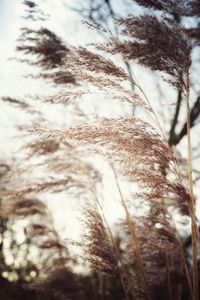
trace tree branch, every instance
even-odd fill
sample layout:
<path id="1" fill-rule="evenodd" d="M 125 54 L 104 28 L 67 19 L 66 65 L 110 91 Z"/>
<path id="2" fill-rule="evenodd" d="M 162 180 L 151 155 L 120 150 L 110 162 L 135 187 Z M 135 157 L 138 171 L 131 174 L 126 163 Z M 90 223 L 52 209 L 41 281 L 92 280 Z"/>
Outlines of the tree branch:
<path id="1" fill-rule="evenodd" d="M 191 129 L 195 124 L 195 120 L 196 121 L 200 114 L 200 96 L 199 96 L 194 104 L 192 110 L 191 108 L 190 117 L 190 121 L 191 119 L 190 125 Z M 177 145 L 181 140 L 187 133 L 187 123 L 185 122 L 179 134 L 175 135 L 174 140 L 173 138 L 173 143 L 170 145 Z"/>
<path id="2" fill-rule="evenodd" d="M 176 106 L 174 117 L 171 124 L 171 128 L 169 134 L 169 138 L 168 140 L 169 146 L 172 146 L 174 143 L 176 139 L 176 135 L 175 132 L 176 126 L 178 122 L 178 118 L 180 110 L 182 98 L 182 94 L 180 89 L 178 92 L 178 96 Z"/>

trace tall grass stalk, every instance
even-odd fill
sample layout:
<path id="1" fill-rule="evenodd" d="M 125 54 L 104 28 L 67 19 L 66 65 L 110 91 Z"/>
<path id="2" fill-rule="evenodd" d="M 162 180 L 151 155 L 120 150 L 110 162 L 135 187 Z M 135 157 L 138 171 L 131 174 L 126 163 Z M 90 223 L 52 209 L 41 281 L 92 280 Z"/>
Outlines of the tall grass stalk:
<path id="1" fill-rule="evenodd" d="M 134 299 L 138 299 L 136 297 L 136 293 L 134 287 L 135 286 L 132 286 L 132 290 L 130 291 L 129 292 L 126 286 L 126 282 L 129 282 L 130 278 L 130 277 L 126 268 L 122 260 L 121 254 L 117 245 L 116 240 L 113 234 L 109 224 L 105 215 L 104 210 L 101 203 L 98 198 L 97 193 L 97 192 L 91 184 L 91 189 L 95 200 L 97 205 L 99 208 L 107 230 L 112 244 L 113 250 L 114 253 L 117 261 L 117 267 L 119 274 L 122 286 L 127 300 L 131 300 L 130 299 L 128 292 L 132 295 Z"/>
<path id="2" fill-rule="evenodd" d="M 111 163 L 111 168 L 112 168 L 116 184 L 120 197 L 122 206 L 124 209 L 126 217 L 126 219 L 131 236 L 132 240 L 132 245 L 134 250 L 136 254 L 136 258 L 138 263 L 140 275 L 141 275 L 141 278 L 144 284 L 146 299 L 151 300 L 151 296 L 145 270 L 141 254 L 140 249 L 137 238 L 136 232 L 133 221 L 130 215 L 129 210 L 128 208 L 122 192 L 115 170 L 113 165 Z"/>
<path id="3" fill-rule="evenodd" d="M 188 205 L 191 218 L 191 222 L 192 242 L 192 272 L 193 294 L 193 298 L 194 300 L 198 300 L 199 299 L 198 294 L 198 272 L 197 251 L 197 237 L 198 237 L 196 221 L 195 210 L 194 196 L 193 187 L 193 179 L 192 158 L 192 147 L 191 138 L 191 134 L 190 105 L 190 85 L 189 72 L 189 68 L 187 68 L 186 75 L 186 80 L 185 95 L 186 99 L 187 121 L 187 135 L 188 157 L 188 176 L 189 184 L 190 202 Z"/>

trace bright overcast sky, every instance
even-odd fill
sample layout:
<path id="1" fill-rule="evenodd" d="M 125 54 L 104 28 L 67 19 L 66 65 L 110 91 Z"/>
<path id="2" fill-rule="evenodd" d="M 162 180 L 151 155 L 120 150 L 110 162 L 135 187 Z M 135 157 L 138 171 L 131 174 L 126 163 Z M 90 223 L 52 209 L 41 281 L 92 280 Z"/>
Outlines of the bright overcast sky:
<path id="1" fill-rule="evenodd" d="M 16 40 L 20 33 L 20 28 L 26 24 L 22 17 L 24 13 L 24 6 L 22 5 L 20 0 L 0 0 L 0 63 L 1 67 L 0 80 L 0 96 L 21 97 L 28 95 L 34 95 L 38 90 L 48 94 L 50 88 L 47 84 L 29 79 L 24 79 L 22 75 L 26 74 L 29 67 L 27 65 L 18 63 L 14 60 L 7 60 L 15 55 Z M 42 24 L 56 33 L 64 39 L 68 44 L 85 44 L 100 38 L 92 31 L 88 32 L 88 30 L 85 26 L 81 24 L 81 17 L 77 14 L 66 8 L 61 0 L 52 0 L 44 1 L 40 0 L 37 2 L 41 3 L 44 10 L 50 17 L 48 21 Z M 0 154 L 2 158 L 9 155 L 8 149 L 13 148 L 13 137 L 15 133 L 15 125 L 20 121 L 21 115 L 16 113 L 13 109 L 10 109 L 7 105 L 1 104 L 0 121 L 0 125 L 1 135 L 0 139 L 1 147 Z M 143 72 L 143 69 L 136 69 L 136 75 L 145 82 L 144 89 L 148 90 L 151 101 L 153 98 L 153 105 L 155 104 L 155 100 L 158 95 L 152 78 L 148 72 Z M 69 211 L 66 204 L 66 214 L 63 214 L 63 199 L 60 199 L 61 205 L 54 206 L 55 201 L 58 203 L 58 200 L 53 201 L 51 203 L 52 210 L 57 211 L 60 226 L 66 224 L 66 220 L 73 217 Z M 59 112 L 54 111 L 52 118 L 56 122 L 59 118 Z M 66 0 L 65 3 L 75 4 L 77 2 L 75 1 Z M 173 103 L 172 91 L 166 86 L 169 91 L 169 94 Z M 162 107 L 169 110 L 169 102 Z M 109 182 L 110 174 L 107 174 L 107 179 Z M 107 107 L 101 107 L 107 112 Z M 112 199 L 117 195 L 110 195 Z M 110 113 L 113 114 L 113 108 Z M 71 224 L 71 218 L 70 220 L 69 224 Z"/>
<path id="2" fill-rule="evenodd" d="M 36 80 L 22 78 L 30 68 L 26 65 L 10 59 L 16 55 L 15 49 L 17 44 L 16 41 L 20 33 L 20 28 L 26 26 L 26 22 L 22 17 L 24 13 L 24 6 L 20 4 L 21 0 L 0 0 L 1 23 L 0 24 L 0 62 L 1 66 L 0 83 L 0 97 L 5 96 L 20 98 L 30 94 L 34 95 L 37 91 L 49 94 L 49 86 L 43 82 L 39 82 Z M 94 33 L 94 31 L 88 33 L 87 27 L 82 25 L 80 16 L 63 6 L 62 1 L 57 0 L 45 1 L 47 2 L 39 1 L 42 3 L 46 13 L 50 15 L 49 20 L 42 24 L 56 33 L 64 39 L 68 44 L 85 44 L 101 37 Z M 1 146 L 0 153 L 0 161 L 6 157 L 8 158 L 15 149 L 17 139 L 13 139 L 16 133 L 15 126 L 19 124 L 22 118 L 27 118 L 22 113 L 11 108 L 2 102 L 0 114 L 0 129 L 1 133 L 0 142 Z M 48 201 L 50 210 L 53 212 L 57 228 L 62 231 L 67 232 L 79 232 L 79 228 L 73 229 L 76 222 L 77 213 L 80 207 L 75 199 L 69 206 L 69 199 L 65 200 L 66 195 L 56 196 L 52 195 L 50 201 Z M 109 200 L 107 203 L 107 211 L 109 214 L 113 207 L 112 199 L 118 198 L 118 194 L 113 188 L 106 191 Z M 112 178 L 113 174 L 107 169 L 105 180 L 109 186 L 115 185 Z M 119 212 L 119 205 L 115 202 L 114 214 L 110 215 L 111 219 L 116 217 Z M 59 113 L 54 108 L 52 118 L 55 122 L 60 119 Z M 102 105 L 101 109 L 103 114 L 108 112 L 108 106 Z M 121 114 L 121 108 L 116 105 L 115 111 Z M 113 107 L 110 113 L 113 114 Z M 104 169 L 107 168 L 105 163 Z M 103 163 L 101 160 L 101 167 Z M 98 165 L 98 161 L 95 163 Z"/>
<path id="3" fill-rule="evenodd" d="M 25 6 L 21 4 L 22 0 L 0 0 L 1 5 L 0 14 L 1 12 L 0 23 L 0 63 L 1 67 L 0 80 L 0 97 L 6 96 L 20 98 L 26 97 L 30 95 L 34 96 L 36 94 L 49 94 L 53 89 L 42 80 L 32 80 L 32 78 L 23 78 L 30 72 L 30 67 L 26 64 L 20 63 L 15 60 L 10 59 L 17 56 L 15 49 L 17 45 L 16 39 L 20 36 L 20 28 L 27 26 L 27 21 L 22 18 L 25 14 Z M 94 32 L 88 29 L 87 26 L 82 24 L 82 18 L 79 14 L 74 12 L 65 5 L 68 3 L 72 3 L 70 0 L 53 0 L 49 1 L 39 0 L 37 2 L 49 17 L 47 21 L 40 23 L 31 21 L 31 27 L 43 26 L 48 28 L 64 39 L 67 44 L 79 45 L 91 42 L 102 38 Z M 12 144 L 12 138 L 15 133 L 15 125 L 21 122 L 22 114 L 3 103 L 2 102 L 0 116 L 0 128 L 2 133 L 0 139 L 1 145 L 6 145 L 6 147 L 1 147 L 1 156 L 8 155 L 7 146 Z M 57 123 L 61 118 L 54 108 L 52 115 L 49 107 L 49 114 L 52 122 Z M 104 114 L 108 112 L 108 108 L 102 105 L 101 110 Z M 116 106 L 116 110 L 120 113 L 122 109 Z M 73 6 L 74 5 L 80 1 L 73 1 Z M 88 105 L 87 109 L 91 109 Z"/>

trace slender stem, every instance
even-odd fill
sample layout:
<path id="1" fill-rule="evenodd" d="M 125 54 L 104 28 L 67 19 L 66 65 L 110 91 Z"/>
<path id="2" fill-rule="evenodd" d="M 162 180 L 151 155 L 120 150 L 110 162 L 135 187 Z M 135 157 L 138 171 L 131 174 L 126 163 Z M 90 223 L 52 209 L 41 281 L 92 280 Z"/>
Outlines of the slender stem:
<path id="1" fill-rule="evenodd" d="M 119 250 L 115 239 L 105 216 L 105 214 L 102 206 L 97 196 L 97 193 L 92 184 L 91 185 L 91 190 L 94 196 L 96 203 L 98 206 L 101 212 L 104 223 L 105 221 L 106 228 L 108 232 L 112 245 L 113 249 L 117 262 L 121 263 L 120 264 L 120 267 L 117 263 L 117 267 L 119 274 L 121 282 L 125 295 L 126 299 L 129 300 L 128 290 L 127 290 L 125 281 L 126 279 L 126 282 L 129 282 L 130 280 L 128 273 L 128 272 L 122 261 L 121 254 Z M 136 299 L 136 292 L 133 286 L 131 291 L 132 292 L 130 292 L 134 299 Z"/>
<path id="2" fill-rule="evenodd" d="M 125 67 L 126 65 L 127 70 L 130 80 L 131 88 L 133 92 L 135 89 L 135 84 L 133 76 L 131 69 L 130 63 L 126 60 L 124 58 Z M 132 111 L 134 116 L 135 114 L 136 106 L 133 106 L 133 110 Z"/>
<path id="3" fill-rule="evenodd" d="M 133 247 L 136 253 L 136 255 L 138 262 L 141 275 L 144 285 L 146 295 L 146 299 L 150 300 L 151 298 L 149 286 L 146 275 L 139 246 L 136 234 L 135 227 L 130 215 L 125 201 L 120 187 L 116 173 L 114 168 L 112 164 L 111 163 L 111 167 L 113 171 L 115 180 L 116 181 L 117 189 L 118 189 L 122 205 L 125 211 L 127 223 L 131 234 Z"/>
<path id="4" fill-rule="evenodd" d="M 191 136 L 191 132 L 190 127 L 191 123 L 190 116 L 190 92 L 189 71 L 189 67 L 186 72 L 186 82 L 185 95 L 186 99 L 187 115 L 187 133 L 188 155 L 188 171 L 189 187 L 190 201 L 189 205 L 191 217 L 191 221 L 192 241 L 192 272 L 193 294 L 193 299 L 198 300 L 198 275 L 197 254 L 197 230 L 195 214 L 195 205 L 194 201 L 193 184 L 192 162 L 192 155 Z"/>
<path id="5" fill-rule="evenodd" d="M 117 260 L 120 264 L 120 266 L 117 265 L 118 270 L 119 272 L 120 278 L 125 295 L 127 300 L 129 300 L 129 297 L 128 292 L 126 287 L 126 283 L 124 281 L 124 276 L 127 282 L 131 281 L 130 280 L 128 273 L 122 261 L 121 255 L 116 243 L 115 239 L 109 226 L 107 221 L 102 207 L 99 202 L 99 201 L 97 202 L 101 210 L 103 218 L 104 221 L 108 232 L 111 240 L 113 249 Z M 134 299 L 136 299 L 136 298 L 134 286 L 131 291 L 132 296 L 135 297 Z"/>
<path id="6" fill-rule="evenodd" d="M 168 143 L 168 141 L 163 130 L 159 120 L 156 114 L 156 113 L 153 108 L 150 101 L 144 91 L 135 76 L 135 84 L 139 90 L 142 94 L 144 98 L 149 106 L 151 108 L 154 119 L 155 124 L 157 124 L 158 128 L 159 129 L 164 142 L 165 142 L 166 146 L 167 145 L 172 156 L 173 157 L 172 149 L 171 148 Z M 178 180 L 181 182 L 182 182 L 182 178 L 180 170 L 176 159 L 174 157 L 173 164 L 171 164 L 171 166 L 173 169 L 176 175 Z"/>

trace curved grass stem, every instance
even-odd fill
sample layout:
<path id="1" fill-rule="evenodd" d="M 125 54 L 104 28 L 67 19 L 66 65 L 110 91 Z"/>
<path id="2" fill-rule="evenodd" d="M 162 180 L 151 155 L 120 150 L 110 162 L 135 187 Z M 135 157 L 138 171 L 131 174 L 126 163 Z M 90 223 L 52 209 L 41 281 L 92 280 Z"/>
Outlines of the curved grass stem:
<path id="1" fill-rule="evenodd" d="M 197 254 L 197 236 L 198 236 L 196 223 L 195 212 L 194 194 L 193 189 L 193 183 L 192 162 L 192 154 L 191 135 L 191 131 L 190 110 L 190 88 L 189 71 L 189 67 L 186 71 L 186 80 L 185 95 L 186 99 L 187 119 L 187 135 L 188 157 L 188 170 L 189 188 L 190 200 L 188 204 L 191 218 L 191 222 L 192 242 L 192 277 L 193 291 L 193 295 L 192 295 L 194 300 L 198 300 L 198 275 Z"/>

